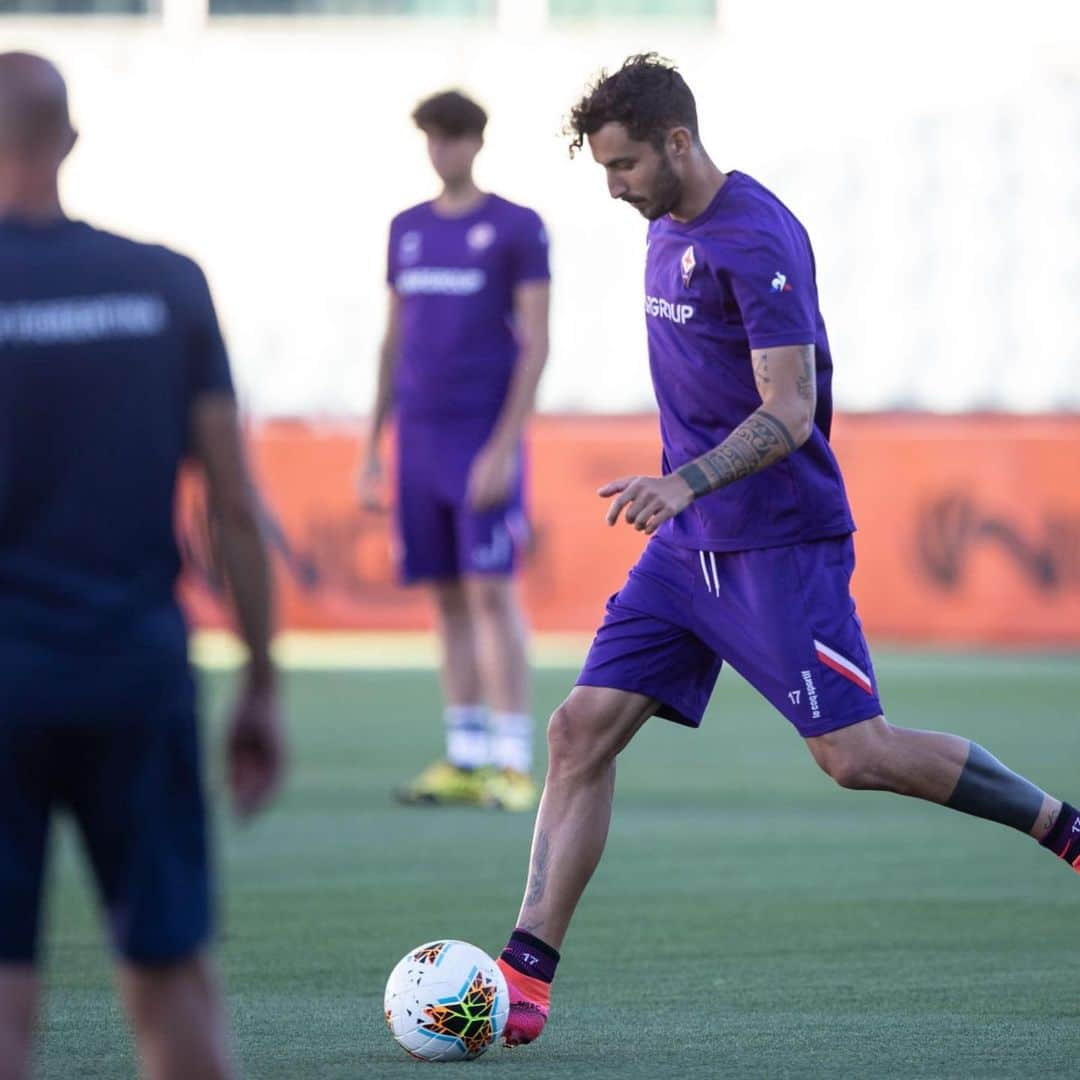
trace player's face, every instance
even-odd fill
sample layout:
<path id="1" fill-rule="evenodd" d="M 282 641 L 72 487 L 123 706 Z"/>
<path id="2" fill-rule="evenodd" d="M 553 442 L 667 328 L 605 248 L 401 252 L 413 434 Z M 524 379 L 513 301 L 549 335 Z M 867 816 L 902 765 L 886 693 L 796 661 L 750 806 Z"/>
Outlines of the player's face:
<path id="1" fill-rule="evenodd" d="M 647 220 L 655 220 L 674 210 L 682 199 L 682 182 L 665 148 L 658 151 L 650 142 L 632 140 L 623 124 L 611 122 L 587 138 L 595 160 L 605 168 L 610 195 L 635 207 Z"/>
<path id="2" fill-rule="evenodd" d="M 435 130 L 427 131 L 428 154 L 433 167 L 442 182 L 450 187 L 462 183 L 470 178 L 474 159 L 482 146 L 482 138 L 473 135 L 451 136 Z"/>

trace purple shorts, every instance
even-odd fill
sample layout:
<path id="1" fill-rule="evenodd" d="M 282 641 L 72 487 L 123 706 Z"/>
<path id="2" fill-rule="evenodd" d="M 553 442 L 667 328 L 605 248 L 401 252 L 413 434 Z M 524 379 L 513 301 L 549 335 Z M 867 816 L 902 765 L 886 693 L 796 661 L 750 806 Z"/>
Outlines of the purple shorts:
<path id="1" fill-rule="evenodd" d="M 517 477 L 507 501 L 499 507 L 479 512 L 470 507 L 466 493 L 469 468 L 483 442 L 483 435 L 470 429 L 438 429 L 414 423 L 399 427 L 398 475 L 396 513 L 399 543 L 398 562 L 401 579 L 407 584 L 425 580 L 446 580 L 475 575 L 511 575 L 528 543 L 529 529 L 524 503 L 523 452 L 519 451 Z"/>
<path id="2" fill-rule="evenodd" d="M 623 588 L 608 601 L 605 619 L 594 639 L 577 685 L 613 688 L 647 695 L 660 701 L 656 715 L 690 726 L 698 726 L 725 660 L 793 724 L 804 738 L 820 735 L 882 714 L 872 663 L 848 584 L 856 562 L 851 535 L 782 547 L 735 552 L 702 552 L 676 545 L 659 536 L 650 541 Z"/>

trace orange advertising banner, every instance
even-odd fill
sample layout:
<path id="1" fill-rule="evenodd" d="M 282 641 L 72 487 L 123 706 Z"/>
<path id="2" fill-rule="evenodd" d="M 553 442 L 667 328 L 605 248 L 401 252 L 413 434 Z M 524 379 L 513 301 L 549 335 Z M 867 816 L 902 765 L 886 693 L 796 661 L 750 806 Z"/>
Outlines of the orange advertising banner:
<path id="1" fill-rule="evenodd" d="M 885 416 L 839 418 L 833 437 L 859 528 L 854 593 L 870 638 L 897 642 L 1042 646 L 1080 645 L 1080 418 Z M 272 422 L 252 431 L 252 452 L 262 491 L 266 525 L 277 565 L 282 626 L 289 629 L 418 629 L 430 626 L 430 611 L 422 590 L 400 588 L 395 581 L 391 519 L 359 510 L 354 489 L 360 442 L 356 430 L 299 422 Z M 531 624 L 538 630 L 590 631 L 599 623 L 606 597 L 620 587 L 644 540 L 628 526 L 607 527 L 597 488 L 611 478 L 660 469 L 656 417 L 543 416 L 534 423 L 530 438 L 529 504 L 534 536 L 521 581 Z M 185 565 L 181 591 L 195 625 L 214 627 L 226 623 L 205 510 L 197 485 L 187 483 L 181 497 L 180 528 Z"/>

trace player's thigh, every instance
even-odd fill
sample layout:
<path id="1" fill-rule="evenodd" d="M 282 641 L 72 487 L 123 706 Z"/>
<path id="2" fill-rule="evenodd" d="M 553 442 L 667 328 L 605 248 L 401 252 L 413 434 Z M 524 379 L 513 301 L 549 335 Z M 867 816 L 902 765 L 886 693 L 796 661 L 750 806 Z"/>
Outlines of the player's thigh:
<path id="1" fill-rule="evenodd" d="M 691 727 L 699 726 L 721 668 L 721 660 L 713 648 L 696 634 L 690 623 L 694 585 L 698 572 L 697 553 L 654 538 L 649 542 L 624 585 L 606 604 L 604 619 L 593 640 L 577 682 L 578 687 L 608 688 L 655 700 L 654 714 Z"/>
<path id="2" fill-rule="evenodd" d="M 577 685 L 573 688 L 567 698 L 552 714 L 548 727 L 549 772 L 586 772 L 605 767 L 623 750 L 647 719 L 654 714 L 659 704 L 658 700 L 645 694 L 610 688 Z"/>
<path id="3" fill-rule="evenodd" d="M 718 575 L 711 604 L 699 608 L 703 634 L 729 663 L 788 719 L 804 738 L 816 737 L 874 718 L 882 713 L 870 655 L 849 587 L 855 560 L 850 536 L 782 547 L 717 556 Z"/>
<path id="4" fill-rule="evenodd" d="M 501 579 L 511 577 L 517 569 L 528 544 L 529 527 L 518 498 L 514 498 L 504 506 L 486 510 L 475 510 L 465 500 L 455 508 L 455 527 L 458 551 L 458 568 L 461 575 L 480 581 L 485 578 Z"/>
<path id="5" fill-rule="evenodd" d="M 0 715 L 0 963 L 19 966 L 32 964 L 36 956 L 40 922 L 40 915 L 55 772 L 64 750 L 50 730 Z"/>
<path id="6" fill-rule="evenodd" d="M 397 539 L 396 559 L 400 578 L 404 584 L 426 581 L 454 580 L 459 574 L 458 542 L 453 506 L 444 499 L 429 478 L 422 478 L 412 483 L 404 472 L 400 478 L 395 507 Z"/>
<path id="7" fill-rule="evenodd" d="M 64 794 L 82 835 L 103 898 L 115 950 L 130 963 L 145 965 L 174 963 L 192 954 L 206 942 L 211 932 L 211 889 L 206 814 L 193 690 L 187 682 L 154 711 L 82 734 L 82 768 L 69 778 Z"/>

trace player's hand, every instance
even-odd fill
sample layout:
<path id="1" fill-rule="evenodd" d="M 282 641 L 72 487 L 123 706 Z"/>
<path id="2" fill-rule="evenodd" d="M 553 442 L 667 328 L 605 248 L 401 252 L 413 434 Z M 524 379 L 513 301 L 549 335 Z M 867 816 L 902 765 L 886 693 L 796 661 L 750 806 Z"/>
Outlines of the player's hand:
<path id="1" fill-rule="evenodd" d="M 242 691 L 234 707 L 226 738 L 226 747 L 228 782 L 234 810 L 238 817 L 247 818 L 262 809 L 279 787 L 284 772 L 286 759 L 286 743 L 276 691 L 271 686 L 259 686 L 250 681 Z"/>
<path id="2" fill-rule="evenodd" d="M 518 468 L 516 447 L 505 449 L 497 445 L 487 444 L 477 454 L 470 469 L 467 484 L 467 495 L 469 504 L 474 510 L 483 511 L 503 505 L 509 500 Z"/>
<path id="3" fill-rule="evenodd" d="M 606 515 L 607 524 L 614 527 L 622 514 L 628 524 L 648 535 L 653 534 L 662 523 L 677 515 L 694 500 L 693 491 L 682 477 L 674 473 L 661 477 L 630 476 L 610 482 L 598 490 L 598 495 L 605 498 L 615 497 Z"/>
<path id="4" fill-rule="evenodd" d="M 378 513 L 386 512 L 387 506 L 384 493 L 384 476 L 381 460 L 377 453 L 369 452 L 362 463 L 357 479 L 357 488 L 361 506 L 368 511 Z"/>

